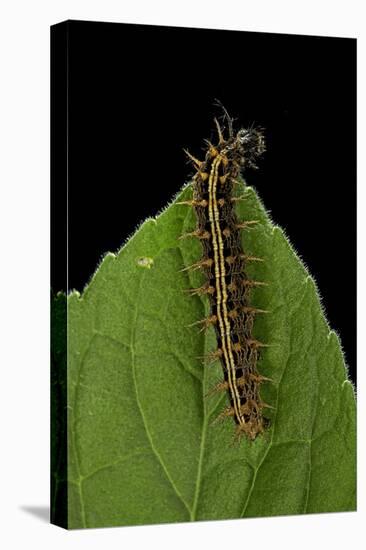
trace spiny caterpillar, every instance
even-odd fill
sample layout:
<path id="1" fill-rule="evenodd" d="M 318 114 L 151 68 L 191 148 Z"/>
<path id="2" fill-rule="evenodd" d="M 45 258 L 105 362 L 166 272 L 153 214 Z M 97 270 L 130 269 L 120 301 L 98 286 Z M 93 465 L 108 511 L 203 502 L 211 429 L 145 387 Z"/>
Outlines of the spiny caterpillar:
<path id="1" fill-rule="evenodd" d="M 185 151 L 196 170 L 192 180 L 193 199 L 179 203 L 193 207 L 197 220 L 196 230 L 180 237 L 197 237 L 202 244 L 203 256 L 198 262 L 183 269 L 190 270 L 202 269 L 207 280 L 201 288 L 189 289 L 191 295 L 207 295 L 210 303 L 210 315 L 198 323 L 204 328 L 214 325 L 218 348 L 209 355 L 210 360 L 220 360 L 223 370 L 224 380 L 214 387 L 211 393 L 228 390 L 230 405 L 220 414 L 219 418 L 233 417 L 236 424 L 236 433 L 239 439 L 244 434 L 249 440 L 253 440 L 269 426 L 269 421 L 263 415 L 263 408 L 271 407 L 260 399 L 260 385 L 270 379 L 258 374 L 257 367 L 260 347 L 266 346 L 252 336 L 253 324 L 256 315 L 267 312 L 250 304 L 250 292 L 253 287 L 264 285 L 265 283 L 248 279 L 245 271 L 247 263 L 262 260 L 245 253 L 242 245 L 241 230 L 248 228 L 258 222 L 253 220 L 239 221 L 235 212 L 235 203 L 244 197 L 235 197 L 233 192 L 241 171 L 247 166 L 256 168 L 256 160 L 265 150 L 264 136 L 260 128 L 241 129 L 235 134 L 233 130 L 232 120 L 224 109 L 228 125 L 228 138 L 224 139 L 224 130 L 215 118 L 218 135 L 218 144 L 214 145 L 206 139 L 208 148 L 204 160 L 200 161 Z"/>

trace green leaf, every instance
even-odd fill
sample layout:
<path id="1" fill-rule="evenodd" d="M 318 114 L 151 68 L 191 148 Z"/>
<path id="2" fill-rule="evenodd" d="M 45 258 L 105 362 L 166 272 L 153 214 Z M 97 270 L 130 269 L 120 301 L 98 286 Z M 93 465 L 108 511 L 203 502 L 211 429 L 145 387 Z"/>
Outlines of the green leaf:
<path id="1" fill-rule="evenodd" d="M 182 290 L 203 283 L 198 274 L 189 275 L 180 269 L 200 259 L 200 243 L 193 239 L 177 240 L 181 234 L 195 228 L 194 214 L 187 206 L 171 204 L 157 219 L 148 219 L 117 255 L 107 254 L 83 294 L 72 293 L 68 298 L 68 526 L 72 528 L 109 526 L 355 510 L 355 399 L 352 385 L 348 380 L 339 340 L 327 325 L 314 282 L 279 227 L 273 225 L 253 189 L 242 187 L 237 194 L 245 193 L 245 201 L 238 203 L 238 214 L 241 220 L 260 220 L 260 224 L 243 233 L 245 252 L 266 259 L 250 266 L 249 275 L 254 279 L 268 282 L 269 286 L 257 288 L 252 295 L 252 303 L 271 312 L 256 319 L 254 333 L 256 338 L 271 345 L 263 351 L 258 371 L 274 380 L 262 387 L 262 398 L 275 408 L 270 413 L 271 427 L 253 442 L 242 439 L 238 445 L 233 439 L 234 423 L 230 420 L 212 425 L 212 421 L 226 405 L 227 395 L 205 397 L 210 388 L 222 377 L 220 364 L 203 366 L 200 356 L 215 348 L 214 331 L 204 333 L 189 325 L 204 317 L 208 310 L 206 299 L 188 296 Z M 178 199 L 192 196 L 188 185 Z"/>

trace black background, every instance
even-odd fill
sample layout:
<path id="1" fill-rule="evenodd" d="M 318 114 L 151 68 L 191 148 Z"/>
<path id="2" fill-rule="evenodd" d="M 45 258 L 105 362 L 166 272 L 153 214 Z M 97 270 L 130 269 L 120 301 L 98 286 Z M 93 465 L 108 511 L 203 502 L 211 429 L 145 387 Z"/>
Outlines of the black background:
<path id="1" fill-rule="evenodd" d="M 237 120 L 237 126 L 257 123 L 266 129 L 267 151 L 258 171 L 247 171 L 247 183 L 255 186 L 276 223 L 282 226 L 317 282 L 330 325 L 340 334 L 351 376 L 355 381 L 356 345 L 356 207 L 355 136 L 356 40 L 329 38 L 102 23 L 68 22 L 69 80 L 69 288 L 83 289 L 105 252 L 116 251 L 144 218 L 156 214 L 189 178 L 191 172 L 182 149 L 186 147 L 199 158 L 205 139 L 214 136 L 213 116 L 220 114 L 213 101 L 217 97 Z M 58 290 L 57 273 L 53 279 L 54 290 Z"/>

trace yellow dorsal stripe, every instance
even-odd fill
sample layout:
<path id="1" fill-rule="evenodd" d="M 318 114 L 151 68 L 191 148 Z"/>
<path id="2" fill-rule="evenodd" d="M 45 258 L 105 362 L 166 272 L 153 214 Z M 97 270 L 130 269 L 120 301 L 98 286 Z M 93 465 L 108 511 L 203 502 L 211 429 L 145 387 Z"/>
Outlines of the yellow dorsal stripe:
<path id="1" fill-rule="evenodd" d="M 215 267 L 215 278 L 217 302 L 217 314 L 225 364 L 227 372 L 229 389 L 231 394 L 236 418 L 241 422 L 245 422 L 240 412 L 240 396 L 235 382 L 236 378 L 235 363 L 231 347 L 230 330 L 230 323 L 228 319 L 226 302 L 227 300 L 227 293 L 225 277 L 226 274 L 223 242 L 219 220 L 219 211 L 217 203 L 217 191 L 218 169 L 222 160 L 222 155 L 218 155 L 214 160 L 212 164 L 209 180 L 209 217 L 211 228 Z"/>
<path id="2" fill-rule="evenodd" d="M 240 412 L 240 397 L 236 383 L 236 377 L 235 360 L 232 351 L 232 344 L 230 336 L 230 322 L 227 313 L 227 290 L 225 277 L 226 275 L 225 265 L 224 248 L 220 225 L 219 224 L 219 216 L 217 216 L 216 226 L 220 257 L 221 275 L 221 286 L 223 298 L 222 297 L 223 319 L 225 326 L 225 333 L 229 358 L 229 363 L 230 367 L 228 379 L 230 389 L 234 403 L 237 399 L 238 413 L 237 418 L 240 422 L 241 418 L 244 421 Z M 214 191 L 215 207 L 218 213 L 216 194 L 216 189 L 218 177 L 216 177 L 214 184 Z"/>

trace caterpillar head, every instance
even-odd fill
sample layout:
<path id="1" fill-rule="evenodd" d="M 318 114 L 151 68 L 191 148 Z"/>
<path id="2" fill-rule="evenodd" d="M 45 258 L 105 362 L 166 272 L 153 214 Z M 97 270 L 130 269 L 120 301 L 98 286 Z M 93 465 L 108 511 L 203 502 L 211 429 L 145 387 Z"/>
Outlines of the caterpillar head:
<path id="1" fill-rule="evenodd" d="M 243 167 L 248 166 L 252 168 L 257 168 L 256 159 L 264 153 L 266 149 L 264 135 L 261 128 L 251 128 L 247 129 L 241 129 L 237 132 L 235 140 L 236 146 L 240 155 L 240 162 Z"/>

